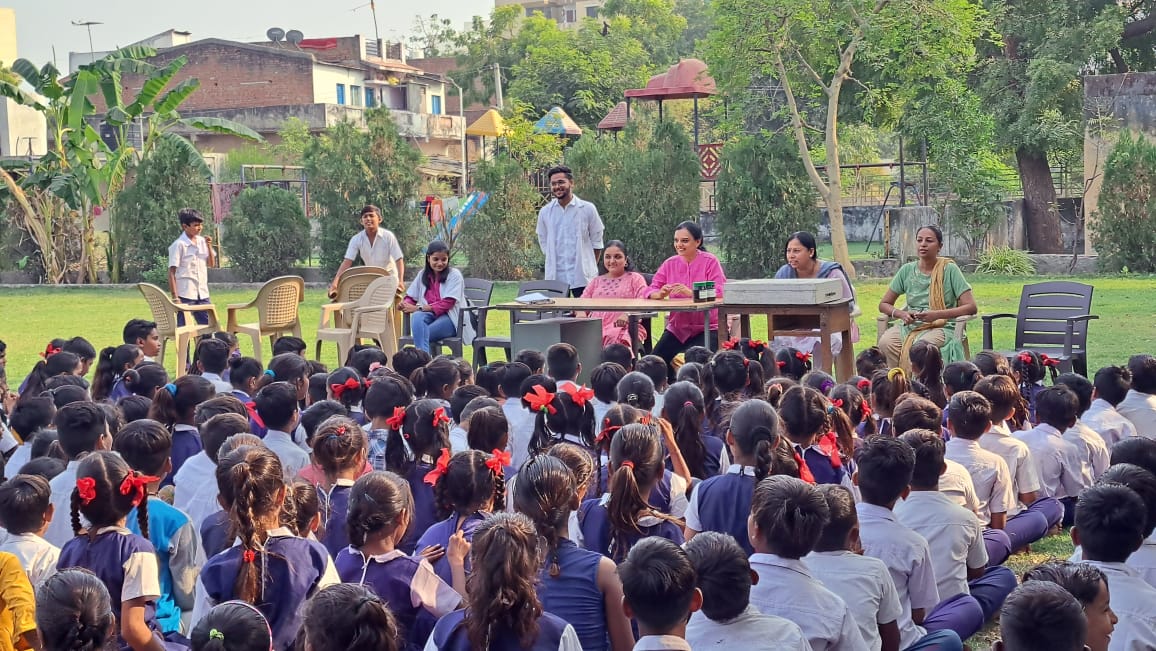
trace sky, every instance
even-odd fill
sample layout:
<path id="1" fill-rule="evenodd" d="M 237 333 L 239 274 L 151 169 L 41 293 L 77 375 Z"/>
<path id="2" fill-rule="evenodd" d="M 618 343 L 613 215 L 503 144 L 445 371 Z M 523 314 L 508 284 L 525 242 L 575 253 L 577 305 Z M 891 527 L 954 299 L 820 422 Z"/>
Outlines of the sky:
<path id="1" fill-rule="evenodd" d="M 308 38 L 360 34 L 372 38 L 374 27 L 368 0 L 202 0 L 168 3 L 146 0 L 0 0 L 0 6 L 14 8 L 16 13 L 18 55 L 40 65 L 53 59 L 53 48 L 58 68 L 66 72 L 69 51 L 88 52 L 88 33 L 84 27 L 73 26 L 71 22 L 98 21 L 104 24 L 92 26 L 92 44 L 95 51 L 110 50 L 170 29 L 191 31 L 193 40 L 212 37 L 244 41 L 264 41 L 267 28 L 298 29 Z M 488 15 L 494 6 L 493 0 L 376 0 L 378 24 L 381 38 L 386 41 L 403 40 L 412 29 L 416 17 L 434 14 L 451 19 L 459 29 L 475 15 Z"/>

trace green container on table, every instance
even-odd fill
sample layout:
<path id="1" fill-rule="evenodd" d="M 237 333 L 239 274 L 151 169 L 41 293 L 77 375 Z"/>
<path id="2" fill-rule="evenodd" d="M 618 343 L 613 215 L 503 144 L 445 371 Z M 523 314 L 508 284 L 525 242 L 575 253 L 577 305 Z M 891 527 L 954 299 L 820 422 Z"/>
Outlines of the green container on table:
<path id="1" fill-rule="evenodd" d="M 703 281 L 693 283 L 693 302 L 707 302 L 717 299 L 717 294 L 714 281 Z"/>

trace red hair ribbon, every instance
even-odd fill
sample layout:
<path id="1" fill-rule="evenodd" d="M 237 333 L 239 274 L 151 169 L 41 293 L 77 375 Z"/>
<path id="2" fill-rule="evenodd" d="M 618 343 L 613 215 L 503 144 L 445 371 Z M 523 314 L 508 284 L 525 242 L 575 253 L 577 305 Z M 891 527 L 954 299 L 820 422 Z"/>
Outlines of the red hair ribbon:
<path id="1" fill-rule="evenodd" d="M 776 366 L 780 369 L 785 368 L 788 362 L 784 361 L 780 360 L 781 361 L 776 361 Z"/>
<path id="2" fill-rule="evenodd" d="M 590 389 L 584 386 L 570 385 L 565 385 L 562 390 L 570 395 L 573 402 L 582 409 L 588 402 L 594 398 L 594 392 Z"/>
<path id="3" fill-rule="evenodd" d="M 844 404 L 843 400 L 841 399 L 835 399 L 831 401 L 832 405 L 837 408 L 842 408 Z"/>
<path id="4" fill-rule="evenodd" d="M 802 362 L 807 363 L 811 362 L 812 356 L 811 352 L 796 351 L 795 355 L 797 359 L 801 360 Z"/>
<path id="5" fill-rule="evenodd" d="M 740 340 L 736 337 L 732 337 L 720 345 L 720 348 L 724 350 L 734 350 L 739 344 Z"/>
<path id="6" fill-rule="evenodd" d="M 750 339 L 748 344 L 751 349 L 756 352 L 760 352 L 766 347 L 766 343 L 760 340 L 754 339 Z"/>
<path id="7" fill-rule="evenodd" d="M 434 410 L 432 417 L 432 425 L 436 428 L 443 424 L 450 424 L 454 421 L 446 415 L 445 407 L 439 407 Z"/>
<path id="8" fill-rule="evenodd" d="M 76 485 L 79 497 L 81 501 L 81 505 L 86 506 L 90 504 L 96 497 L 96 482 L 94 478 L 88 477 L 81 477 L 76 480 Z"/>
<path id="9" fill-rule="evenodd" d="M 251 563 L 255 562 L 256 555 L 253 550 L 244 550 L 242 554 L 242 561 L 245 563 Z"/>
<path id="10" fill-rule="evenodd" d="M 135 472 L 130 472 L 121 483 L 119 489 L 121 495 L 132 496 L 132 502 L 133 506 L 137 506 L 146 498 L 148 484 L 160 480 L 159 477 L 145 475 Z"/>
<path id="11" fill-rule="evenodd" d="M 511 453 L 507 451 L 496 449 L 492 449 L 492 456 L 484 462 L 488 468 L 496 475 L 500 476 L 504 475 L 505 467 L 511 464 Z"/>
<path id="12" fill-rule="evenodd" d="M 1059 361 L 1051 358 L 1044 354 L 1039 355 L 1042 365 L 1046 367 L 1058 367 Z"/>
<path id="13" fill-rule="evenodd" d="M 862 410 L 861 408 L 862 415 L 862 419 L 869 418 L 873 412 L 865 400 L 862 405 Z"/>
<path id="14" fill-rule="evenodd" d="M 628 468 L 633 471 L 635 467 L 634 461 L 629 460 L 625 460 L 620 464 L 620 468 Z"/>
<path id="15" fill-rule="evenodd" d="M 749 363 L 750 361 L 748 358 L 744 357 L 743 360 L 744 368 L 749 367 Z"/>
<path id="16" fill-rule="evenodd" d="M 1027 352 L 1019 352 L 1018 357 L 1019 361 L 1024 364 L 1032 364 L 1032 357 L 1031 353 Z"/>
<path id="17" fill-rule="evenodd" d="M 406 413 L 406 408 L 398 406 L 394 408 L 393 413 L 386 421 L 386 425 L 392 430 L 402 430 Z"/>
<path id="18" fill-rule="evenodd" d="M 612 436 L 615 431 L 621 429 L 621 426 L 614 425 L 616 426 L 607 426 L 604 430 L 600 431 L 595 440 L 596 445 L 601 443 Z"/>
<path id="19" fill-rule="evenodd" d="M 800 479 L 812 485 L 816 483 L 814 478 L 806 463 L 806 462 L 796 449 L 794 452 L 794 459 L 799 467 Z"/>
<path id="20" fill-rule="evenodd" d="M 346 434 L 347 430 L 347 429 L 346 425 L 342 424 L 343 425 L 338 425 L 335 429 L 336 434 L 341 435 L 342 435 Z"/>
<path id="21" fill-rule="evenodd" d="M 865 378 L 860 380 L 859 380 L 857 384 L 857 388 L 861 391 L 866 391 L 870 389 L 871 385 L 871 381 Z"/>
<path id="22" fill-rule="evenodd" d="M 651 413 L 648 412 L 642 415 L 640 419 L 640 423 L 644 425 L 650 425 L 653 419 Z"/>
<path id="23" fill-rule="evenodd" d="M 41 354 L 42 358 L 47 359 L 52 356 L 63 351 L 61 347 L 53 346 L 50 342 L 46 347 L 45 351 Z"/>
<path id="24" fill-rule="evenodd" d="M 330 384 L 331 391 L 335 399 L 340 399 L 343 393 L 347 391 L 355 391 L 362 388 L 362 385 L 360 381 L 352 377 L 347 379 L 344 383 L 338 384 Z"/>
<path id="25" fill-rule="evenodd" d="M 829 457 L 831 464 L 833 468 L 840 468 L 842 464 L 838 446 L 836 433 L 832 431 L 820 437 L 818 444 L 821 451 Z"/>
<path id="26" fill-rule="evenodd" d="M 442 448 L 441 453 L 433 469 L 424 476 L 423 481 L 431 486 L 435 486 L 441 477 L 445 475 L 448 470 L 448 466 L 451 456 L 449 448 Z"/>
<path id="27" fill-rule="evenodd" d="M 255 402 L 253 401 L 245 402 L 245 406 L 251 421 L 263 429 L 265 426 L 256 409 Z"/>
<path id="28" fill-rule="evenodd" d="M 540 411 L 547 411 L 551 414 L 555 414 L 557 410 L 552 404 L 555 394 L 548 391 L 541 385 L 534 385 L 529 393 L 524 394 L 523 399 L 529 404 L 531 411 L 535 412 Z"/>

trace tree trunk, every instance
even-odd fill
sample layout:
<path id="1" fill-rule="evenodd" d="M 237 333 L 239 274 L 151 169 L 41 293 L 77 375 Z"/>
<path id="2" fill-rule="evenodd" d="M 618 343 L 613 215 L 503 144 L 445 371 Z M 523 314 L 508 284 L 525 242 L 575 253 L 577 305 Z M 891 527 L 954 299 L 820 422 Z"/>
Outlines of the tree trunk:
<path id="1" fill-rule="evenodd" d="M 1022 147 L 1015 151 L 1025 200 L 1025 230 L 1027 238 L 1027 248 L 1036 253 L 1057 254 L 1063 252 L 1061 225 L 1056 205 L 1057 195 L 1046 153 L 1031 152 Z"/>

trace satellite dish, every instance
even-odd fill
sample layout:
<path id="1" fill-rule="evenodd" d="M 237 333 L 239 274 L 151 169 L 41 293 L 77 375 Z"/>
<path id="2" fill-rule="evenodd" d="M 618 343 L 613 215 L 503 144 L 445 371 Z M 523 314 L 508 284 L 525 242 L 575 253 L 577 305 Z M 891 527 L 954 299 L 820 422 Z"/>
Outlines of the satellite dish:
<path id="1" fill-rule="evenodd" d="M 267 30 L 266 34 L 270 41 L 276 43 L 281 41 L 285 36 L 285 32 L 281 28 L 273 27 Z"/>
<path id="2" fill-rule="evenodd" d="M 304 37 L 303 33 L 298 30 L 289 30 L 285 36 L 287 42 L 297 47 L 302 41 Z"/>

